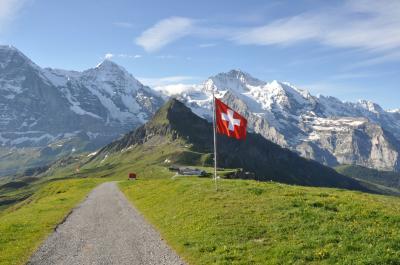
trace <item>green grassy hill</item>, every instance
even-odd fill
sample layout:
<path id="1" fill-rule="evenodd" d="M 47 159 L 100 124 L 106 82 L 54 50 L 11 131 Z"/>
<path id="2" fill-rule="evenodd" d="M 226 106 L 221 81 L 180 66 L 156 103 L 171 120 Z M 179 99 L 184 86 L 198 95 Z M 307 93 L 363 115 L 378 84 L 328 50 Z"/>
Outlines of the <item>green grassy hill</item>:
<path id="1" fill-rule="evenodd" d="M 115 164 L 112 159 L 118 162 L 129 159 L 134 163 L 138 160 L 149 161 L 146 163 L 162 165 L 164 161 L 171 161 L 171 163 L 198 166 L 211 166 L 213 162 L 213 138 L 212 125 L 196 115 L 182 103 L 177 100 L 172 99 L 161 108 L 149 122 L 114 142 L 104 147 L 93 159 L 92 164 L 101 163 L 108 163 Z M 360 190 L 368 190 L 357 181 L 351 178 L 341 175 L 331 168 L 322 165 L 314 161 L 305 159 L 292 152 L 277 145 L 257 134 L 248 133 L 246 141 L 240 141 L 220 135 L 218 137 L 218 166 L 225 168 L 240 168 L 255 173 L 256 180 L 270 180 L 292 184 L 312 186 L 336 187 Z"/>
<path id="2" fill-rule="evenodd" d="M 335 189 L 292 186 L 283 184 L 259 182 L 248 180 L 221 180 L 220 191 L 216 192 L 211 179 L 189 178 L 161 179 L 127 181 L 120 184 L 123 191 L 132 202 L 159 231 L 171 246 L 191 264 L 400 264 L 400 199 L 396 198 Z"/>

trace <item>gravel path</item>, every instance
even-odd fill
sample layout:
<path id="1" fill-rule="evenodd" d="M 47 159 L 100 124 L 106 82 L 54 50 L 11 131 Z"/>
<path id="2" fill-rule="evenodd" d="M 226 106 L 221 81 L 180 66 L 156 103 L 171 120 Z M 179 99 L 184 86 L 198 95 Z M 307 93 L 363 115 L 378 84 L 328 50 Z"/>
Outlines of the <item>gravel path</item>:
<path id="1" fill-rule="evenodd" d="M 52 265 L 63 264 L 73 265 L 84 264 L 125 264 L 134 265 L 141 264 L 145 265 L 178 264 L 185 264 L 164 242 L 159 235 L 144 219 L 119 190 L 115 182 L 109 182 L 102 184 L 92 191 L 86 200 L 76 208 L 72 212 L 65 221 L 57 227 L 56 231 L 52 234 L 32 257 L 28 264 Z"/>

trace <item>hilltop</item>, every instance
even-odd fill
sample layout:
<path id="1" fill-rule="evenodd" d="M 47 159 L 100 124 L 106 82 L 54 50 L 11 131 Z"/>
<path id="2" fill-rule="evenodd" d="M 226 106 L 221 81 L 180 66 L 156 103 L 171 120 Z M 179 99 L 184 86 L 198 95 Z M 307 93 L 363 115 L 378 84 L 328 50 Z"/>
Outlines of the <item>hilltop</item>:
<path id="1" fill-rule="evenodd" d="M 171 99 L 159 110 L 149 122 L 103 148 L 93 157 L 91 164 L 95 163 L 117 165 L 123 161 L 131 161 L 131 165 L 145 162 L 137 161 L 138 157 L 146 161 L 148 165 L 157 165 L 165 168 L 170 164 L 176 164 L 207 167 L 212 165 L 213 149 L 212 124 L 196 115 L 182 103 L 175 99 Z M 341 188 L 365 190 L 357 181 L 339 174 L 332 169 L 313 161 L 302 158 L 288 149 L 284 149 L 259 135 L 249 132 L 246 141 L 239 141 L 219 135 L 217 140 L 218 144 L 218 166 L 222 168 L 240 168 L 254 173 L 257 180 L 270 180 L 293 184 L 312 186 L 337 187 Z M 149 161 L 147 157 L 152 157 Z"/>

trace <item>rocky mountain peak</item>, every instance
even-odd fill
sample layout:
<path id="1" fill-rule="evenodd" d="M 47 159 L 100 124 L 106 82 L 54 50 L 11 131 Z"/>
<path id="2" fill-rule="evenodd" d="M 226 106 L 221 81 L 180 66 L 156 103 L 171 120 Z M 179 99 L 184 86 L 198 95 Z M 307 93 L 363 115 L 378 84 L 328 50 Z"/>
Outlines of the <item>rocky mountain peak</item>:
<path id="1" fill-rule="evenodd" d="M 182 113 L 184 116 L 187 111 L 191 111 L 185 105 L 176 99 L 175 98 L 171 98 L 155 113 L 150 122 L 151 123 L 165 123 L 169 122 L 169 117 L 174 113 Z"/>
<path id="2" fill-rule="evenodd" d="M 3 53 L 7 53 L 5 52 L 10 53 L 19 52 L 14 46 L 10 45 L 0 45 L 0 52 Z"/>
<path id="3" fill-rule="evenodd" d="M 171 98 L 159 109 L 147 124 L 147 127 L 157 127 L 161 125 L 163 126 L 167 125 L 171 129 L 184 135 L 193 137 L 195 135 L 199 134 L 201 135 L 200 131 L 207 127 L 207 121 L 202 119 L 198 116 L 193 113 L 187 106 L 175 98 Z M 190 126 L 187 125 L 190 124 Z"/>
<path id="4" fill-rule="evenodd" d="M 100 90 L 102 93 L 106 93 L 111 96 L 118 94 L 122 94 L 124 95 L 129 94 L 136 93 L 138 89 L 144 88 L 144 86 L 136 79 L 123 67 L 110 60 L 106 59 L 95 67 L 90 69 L 83 72 L 81 78 L 86 84 L 96 90 Z"/>
<path id="5" fill-rule="evenodd" d="M 120 134 L 140 125 L 147 121 L 163 102 L 158 93 L 143 85 L 122 67 L 107 59 L 98 66 L 82 72 L 47 68 L 42 68 L 31 62 L 28 58 L 15 48 L 10 46 L 0 46 L 0 104 L 2 112 L 0 116 L 0 144 L 7 146 L 30 146 L 39 147 L 48 144 L 57 139 L 61 139 L 65 135 L 74 136 L 81 132 L 87 133 L 93 142 L 93 146 L 97 146 L 105 142 L 120 136 Z"/>
<path id="6" fill-rule="evenodd" d="M 109 59 L 106 59 L 104 60 L 98 64 L 95 68 L 100 70 L 116 70 L 125 71 L 125 69 L 121 66 Z"/>
<path id="7" fill-rule="evenodd" d="M 88 70 L 88 71 L 96 73 L 98 76 L 103 77 L 105 78 L 113 75 L 116 76 L 129 76 L 133 79 L 134 79 L 132 75 L 123 67 L 112 61 L 108 59 L 106 59 L 100 63 L 94 68 Z"/>
<path id="8" fill-rule="evenodd" d="M 380 113 L 384 112 L 384 111 L 381 107 L 381 106 L 371 101 L 365 100 L 359 100 L 358 103 L 359 106 L 373 113 L 379 114 Z"/>
<path id="9" fill-rule="evenodd" d="M 9 45 L 0 45 L 0 69 L 12 68 L 16 66 L 21 68 L 22 67 L 32 67 L 36 69 L 40 68 L 35 64 L 26 56 L 23 53 L 13 46 Z"/>
<path id="10" fill-rule="evenodd" d="M 16 54 L 23 54 L 20 51 L 13 46 L 11 45 L 0 45 L 0 54 L 6 55 L 5 54 L 11 55 Z"/>
<path id="11" fill-rule="evenodd" d="M 315 100 L 308 91 L 299 89 L 289 83 L 281 82 L 275 80 L 270 83 L 266 84 L 265 89 L 265 96 L 269 97 L 271 101 L 284 107 L 290 107 L 293 105 L 307 105 L 313 102 Z"/>
<path id="12" fill-rule="evenodd" d="M 220 90 L 225 90 L 228 88 L 231 90 L 235 90 L 239 92 L 249 91 L 248 86 L 260 86 L 266 83 L 253 77 L 249 74 L 240 70 L 232 70 L 224 73 L 220 73 L 216 75 L 211 77 L 206 81 L 206 85 L 210 87 L 213 86 Z"/>
<path id="13" fill-rule="evenodd" d="M 226 73 L 223 73 L 220 75 L 224 75 L 231 78 L 240 80 L 240 81 L 244 83 L 248 83 L 255 80 L 259 81 L 250 75 L 250 74 L 239 69 L 233 69 Z"/>

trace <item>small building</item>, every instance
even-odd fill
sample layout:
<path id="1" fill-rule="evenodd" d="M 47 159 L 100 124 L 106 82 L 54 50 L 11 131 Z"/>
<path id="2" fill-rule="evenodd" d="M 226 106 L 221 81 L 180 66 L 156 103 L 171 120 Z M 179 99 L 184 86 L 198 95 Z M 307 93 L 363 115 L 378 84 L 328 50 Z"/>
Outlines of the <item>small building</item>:
<path id="1" fill-rule="evenodd" d="M 128 179 L 131 180 L 136 180 L 137 176 L 136 173 L 129 173 L 128 175 Z"/>
<path id="2" fill-rule="evenodd" d="M 178 170 L 178 174 L 181 175 L 198 176 L 205 176 L 207 173 L 203 170 L 195 168 L 181 167 Z"/>

